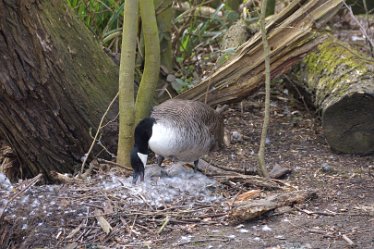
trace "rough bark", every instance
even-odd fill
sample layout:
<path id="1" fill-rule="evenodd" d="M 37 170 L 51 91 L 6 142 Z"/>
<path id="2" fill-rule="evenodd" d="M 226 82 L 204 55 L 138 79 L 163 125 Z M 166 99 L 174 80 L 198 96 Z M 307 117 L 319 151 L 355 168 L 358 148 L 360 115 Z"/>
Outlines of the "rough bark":
<path id="1" fill-rule="evenodd" d="M 322 114 L 322 122 L 324 133 L 331 148 L 339 152 L 359 154 L 369 154 L 374 152 L 374 62 L 359 52 L 354 50 L 347 44 L 331 38 L 319 45 L 317 50 L 305 57 L 301 66 L 301 71 L 296 74 L 297 80 L 293 81 L 298 84 L 308 93 L 313 104 Z"/>
<path id="2" fill-rule="evenodd" d="M 89 32 L 72 13 L 63 1 L 12 1 L 0 0 L 0 101 L 0 136 L 6 139 L 15 151 L 21 166 L 20 171 L 23 177 L 28 177 L 43 173 L 47 175 L 52 170 L 60 172 L 72 172 L 74 164 L 79 162 L 86 152 L 92 139 L 89 134 L 89 128 L 95 129 L 105 108 L 117 91 L 116 82 L 118 78 L 117 68 L 111 60 L 107 57 Z"/>
<path id="3" fill-rule="evenodd" d="M 305 55 L 308 52 L 326 38 L 325 36 L 317 36 L 314 28 L 319 27 L 333 16 L 341 5 L 343 0 L 295 0 L 286 8 L 269 21 L 266 26 L 270 50 L 272 79 L 273 78 L 289 70 L 291 66 L 300 61 Z M 195 87 L 181 94 L 176 98 L 189 99 L 194 99 L 204 101 L 212 105 L 229 102 L 237 101 L 247 96 L 264 82 L 264 63 L 263 48 L 261 42 L 261 34 L 257 33 L 255 36 L 238 48 L 235 56 L 227 63 Z"/>

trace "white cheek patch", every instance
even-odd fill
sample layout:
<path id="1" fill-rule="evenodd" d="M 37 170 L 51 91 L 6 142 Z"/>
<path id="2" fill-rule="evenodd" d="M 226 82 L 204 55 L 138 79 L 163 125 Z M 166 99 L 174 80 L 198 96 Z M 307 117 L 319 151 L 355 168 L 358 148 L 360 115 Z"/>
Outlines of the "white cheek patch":
<path id="1" fill-rule="evenodd" d="M 138 156 L 141 160 L 145 168 L 147 161 L 148 155 L 146 154 L 140 153 L 138 152 L 137 154 Z"/>

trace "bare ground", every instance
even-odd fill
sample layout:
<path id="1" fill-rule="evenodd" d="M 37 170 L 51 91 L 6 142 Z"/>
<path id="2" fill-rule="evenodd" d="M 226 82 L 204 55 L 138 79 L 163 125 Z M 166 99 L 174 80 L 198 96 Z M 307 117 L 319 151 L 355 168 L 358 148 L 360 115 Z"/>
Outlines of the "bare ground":
<path id="1" fill-rule="evenodd" d="M 325 142 L 318 120 L 314 118 L 314 113 L 304 109 L 303 104 L 296 101 L 281 86 L 272 95 L 272 116 L 266 153 L 267 163 L 269 169 L 276 165 L 293 170 L 284 181 L 295 188 L 302 190 L 315 190 L 319 198 L 291 207 L 284 207 L 267 213 L 256 220 L 232 225 L 227 218 L 230 204 L 236 194 L 259 187 L 245 187 L 239 184 L 229 186 L 223 185 L 218 188 L 220 194 L 226 197 L 218 202 L 214 202 L 194 205 L 188 209 L 188 202 L 197 202 L 187 199 L 148 211 L 148 207 L 143 203 L 134 205 L 134 199 L 118 199 L 112 192 L 99 189 L 97 183 L 120 173 L 101 169 L 99 174 L 83 182 L 71 185 L 35 186 L 23 193 L 13 200 L 9 199 L 22 188 L 22 184 L 14 185 L 13 191 L 3 195 L 11 201 L 0 220 L 0 248 L 249 248 L 374 248 L 374 161 L 372 156 L 366 157 L 334 154 Z M 257 164 L 257 151 L 262 122 L 262 108 L 263 90 L 239 104 L 232 105 L 225 115 L 226 128 L 233 137 L 230 147 L 206 157 L 210 164 L 253 172 Z M 108 236 L 98 222 L 98 209 L 113 228 Z M 170 210 L 177 212 L 191 211 L 190 216 L 176 217 Z M 33 196 L 39 196 L 46 203 L 31 201 Z M 277 191 L 264 190 L 262 195 L 267 195 Z M 165 218 L 170 214 L 171 220 L 165 224 Z M 30 199 L 25 200 L 25 194 L 31 195 Z M 159 232 L 164 223 L 165 227 Z"/>
<path id="2" fill-rule="evenodd" d="M 299 189 L 312 189 L 317 191 L 318 198 L 310 202 L 297 206 L 297 209 L 281 210 L 271 213 L 260 219 L 237 226 L 206 226 L 196 228 L 191 234 L 191 243 L 184 244 L 179 237 L 180 232 L 174 230 L 167 241 L 162 247 L 172 248 L 170 241 L 185 248 L 350 248 L 348 237 L 356 248 L 374 248 L 374 235 L 372 231 L 374 227 L 374 156 L 365 157 L 334 154 L 329 148 L 325 141 L 320 129 L 319 121 L 313 119 L 311 114 L 289 103 L 282 96 L 278 95 L 278 99 L 273 101 L 271 126 L 269 132 L 269 142 L 266 154 L 268 168 L 277 164 L 283 167 L 292 169 L 292 174 L 285 180 Z M 260 110 L 241 113 L 238 109 L 228 112 L 227 125 L 231 131 L 238 131 L 247 138 L 221 154 L 220 160 L 222 164 L 237 167 L 243 167 L 250 165 L 256 165 L 256 154 L 252 154 L 258 146 L 262 117 Z"/>
<path id="3" fill-rule="evenodd" d="M 206 203 L 200 199 L 184 197 L 156 208 L 150 206 L 143 200 L 141 195 L 133 195 L 126 184 L 122 184 L 123 177 L 119 171 L 102 164 L 95 168 L 95 174 L 84 181 L 68 185 L 32 186 L 30 179 L 10 186 L 0 181 L 0 249 L 7 248 L 239 248 L 280 248 L 284 249 L 321 248 L 374 248 L 374 157 L 336 154 L 330 150 L 323 136 L 319 120 L 313 110 L 307 110 L 303 104 L 290 97 L 287 90 L 278 84 L 272 94 L 271 123 L 269 130 L 266 154 L 266 160 L 269 170 L 276 165 L 293 171 L 283 181 L 292 187 L 287 190 L 262 190 L 262 197 L 268 195 L 293 189 L 316 191 L 318 198 L 290 207 L 278 208 L 263 215 L 257 219 L 232 225 L 226 215 L 233 206 L 233 201 L 238 194 L 248 190 L 261 188 L 254 186 L 250 187 L 237 183 L 216 186 L 214 193 L 224 197 Z M 241 103 L 232 105 L 229 110 L 224 113 L 226 128 L 233 138 L 230 146 L 205 158 L 211 164 L 231 169 L 254 173 L 257 163 L 257 152 L 263 116 L 263 89 Z M 364 40 L 357 24 L 345 15 L 332 22 L 337 36 L 357 46 L 363 51 L 370 54 L 370 48 Z M 374 25 L 370 23 L 364 26 L 372 36 Z M 110 229 L 109 235 L 104 231 Z"/>

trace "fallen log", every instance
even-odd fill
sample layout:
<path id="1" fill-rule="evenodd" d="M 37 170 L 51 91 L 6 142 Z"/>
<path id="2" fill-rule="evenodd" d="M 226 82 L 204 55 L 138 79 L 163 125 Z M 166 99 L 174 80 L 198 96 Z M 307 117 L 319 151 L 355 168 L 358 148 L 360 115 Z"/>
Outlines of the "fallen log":
<path id="1" fill-rule="evenodd" d="M 243 201 L 244 202 L 234 202 L 234 205 L 230 212 L 228 217 L 231 222 L 235 224 L 240 223 L 257 218 L 267 212 L 283 206 L 290 206 L 295 204 L 304 202 L 310 199 L 316 198 L 317 194 L 313 191 L 294 191 L 292 192 L 276 194 L 270 196 L 264 199 Z"/>
<path id="2" fill-rule="evenodd" d="M 300 61 L 306 54 L 325 39 L 326 35 L 317 35 L 314 28 L 319 27 L 333 16 L 342 4 L 342 0 L 297 0 L 292 2 L 289 6 L 269 20 L 266 27 L 270 49 L 271 65 L 271 77 L 273 78 L 289 70 L 291 66 Z M 224 65 L 215 72 L 193 88 L 177 96 L 176 98 L 200 100 L 212 105 L 233 101 L 237 101 L 247 96 L 252 91 L 264 83 L 264 57 L 262 43 L 261 34 L 257 33 L 248 41 L 238 48 L 236 53 L 229 62 Z"/>
<path id="3" fill-rule="evenodd" d="M 367 154 L 374 153 L 374 61 L 357 51 L 353 49 L 347 44 L 331 38 L 319 45 L 317 50 L 307 55 L 301 64 L 299 72 L 292 74 L 296 80 L 292 81 L 311 97 L 312 104 L 321 112 L 323 130 L 327 140 L 332 149 L 338 152 L 357 154 Z"/>

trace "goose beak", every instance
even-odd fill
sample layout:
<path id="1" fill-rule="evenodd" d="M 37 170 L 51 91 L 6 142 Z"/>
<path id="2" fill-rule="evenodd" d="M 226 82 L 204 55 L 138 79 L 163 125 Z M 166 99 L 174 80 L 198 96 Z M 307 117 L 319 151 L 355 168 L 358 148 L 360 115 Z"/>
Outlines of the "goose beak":
<path id="1" fill-rule="evenodd" d="M 146 164 L 148 155 L 146 154 L 139 153 L 137 147 L 134 147 L 131 153 L 131 165 L 133 169 L 133 179 L 132 183 L 135 185 L 140 177 L 140 181 L 143 182 L 144 180 L 144 171 L 145 171 L 144 167 Z"/>

